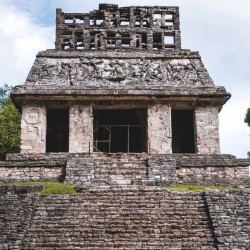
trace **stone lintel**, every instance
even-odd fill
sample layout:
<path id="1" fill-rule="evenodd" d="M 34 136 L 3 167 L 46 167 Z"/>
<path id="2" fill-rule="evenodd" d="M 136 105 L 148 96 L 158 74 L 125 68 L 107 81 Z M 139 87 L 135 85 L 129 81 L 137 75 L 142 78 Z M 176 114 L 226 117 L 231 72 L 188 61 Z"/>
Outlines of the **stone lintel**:
<path id="1" fill-rule="evenodd" d="M 82 101 L 109 100 L 133 100 L 138 101 L 140 100 L 149 102 L 154 100 L 169 101 L 179 101 L 188 102 L 193 101 L 202 104 L 207 105 L 211 104 L 221 106 L 227 102 L 231 96 L 223 87 L 201 88 L 192 89 L 186 88 L 171 88 L 160 90 L 155 90 L 145 89 L 137 90 L 133 89 L 127 90 L 117 89 L 113 90 L 109 89 L 98 89 L 64 88 L 63 90 L 58 87 L 44 87 L 46 86 L 34 87 L 28 86 L 16 86 L 11 94 L 11 98 L 18 107 L 23 101 L 28 100 L 38 100 L 36 101 L 45 100 L 47 101 L 52 100 Z"/>

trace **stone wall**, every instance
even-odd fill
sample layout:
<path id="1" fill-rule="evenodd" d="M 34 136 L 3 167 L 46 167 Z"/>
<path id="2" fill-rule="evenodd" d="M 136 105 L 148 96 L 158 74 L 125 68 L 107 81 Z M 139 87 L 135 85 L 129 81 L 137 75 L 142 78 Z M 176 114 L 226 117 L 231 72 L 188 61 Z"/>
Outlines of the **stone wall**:
<path id="1" fill-rule="evenodd" d="M 220 150 L 219 129 L 219 124 L 218 109 L 217 107 L 213 107 L 209 106 L 211 107 L 196 107 L 195 110 L 196 135 L 196 141 L 197 153 L 200 154 L 220 154 Z"/>
<path id="2" fill-rule="evenodd" d="M 46 109 L 44 105 L 42 104 L 34 104 L 28 103 L 30 104 L 24 104 L 22 107 L 21 133 L 21 153 L 45 153 L 46 148 L 46 126 L 47 128 L 46 122 L 47 124 L 46 115 Z"/>
<path id="3" fill-rule="evenodd" d="M 181 167 L 176 171 L 176 175 L 178 184 L 192 184 L 212 186 L 223 186 L 242 187 L 240 188 L 246 187 L 250 187 L 249 172 L 248 166 L 214 166 L 208 167 L 201 166 L 197 167 Z"/>
<path id="4" fill-rule="evenodd" d="M 171 124 L 171 109 L 169 105 L 160 104 L 156 104 L 148 107 L 148 151 L 149 153 L 158 154 L 168 154 L 172 152 L 172 145 Z"/>
<path id="5" fill-rule="evenodd" d="M 148 177 L 149 181 L 158 185 L 164 185 L 191 184 L 217 186 L 250 187 L 250 183 L 249 170 L 250 160 L 238 159 L 231 155 L 207 155 L 185 154 L 171 154 L 169 155 L 151 155 L 148 161 L 148 165 L 149 173 Z"/>
<path id="6" fill-rule="evenodd" d="M 59 180 L 74 184 L 126 184 L 165 185 L 190 184 L 219 186 L 250 187 L 249 169 L 250 159 L 238 159 L 231 155 L 208 155 L 186 154 L 154 154 L 150 155 L 145 153 L 139 154 L 108 154 L 102 153 L 80 154 L 74 154 L 64 153 L 58 154 L 48 153 L 46 154 L 9 154 L 7 157 L 8 161 L 0 162 L 0 183 L 22 181 L 55 180 Z"/>
<path id="7" fill-rule="evenodd" d="M 41 191 L 46 187 L 43 185 L 18 185 L 20 186 L 14 185 L 4 185 L 0 186 L 0 196 L 8 194 L 14 194 L 21 195 L 33 192 L 37 192 Z"/>
<path id="8" fill-rule="evenodd" d="M 16 161 L 13 155 L 11 161 L 0 161 L 0 183 L 22 182 L 41 181 L 60 181 L 64 179 L 65 173 L 65 164 L 66 160 L 65 158 L 59 159 L 58 158 L 40 159 L 32 160 L 28 159 L 28 155 L 23 155 L 24 159 L 19 156 L 22 154 L 17 154 Z"/>
<path id="9" fill-rule="evenodd" d="M 231 155 L 193 155 L 184 155 L 177 160 L 177 167 L 176 176 L 178 184 L 187 184 L 208 185 L 217 186 L 240 187 L 250 187 L 250 181 L 249 170 L 250 160 L 244 159 L 238 159 Z"/>
<path id="10" fill-rule="evenodd" d="M 249 169 L 250 161 L 237 159 L 231 155 L 206 155 L 184 154 L 152 155 L 144 154 L 100 154 L 96 153 L 90 155 L 80 156 L 76 158 L 72 158 L 67 161 L 65 182 L 69 184 L 82 184 L 86 185 L 93 184 L 134 184 L 157 185 L 165 186 L 167 185 L 190 184 L 213 186 L 240 187 L 250 187 Z"/>
<path id="11" fill-rule="evenodd" d="M 92 107 L 90 106 L 77 105 L 75 106 L 71 106 L 70 109 L 69 114 L 70 118 L 69 119 L 70 123 L 69 128 L 69 153 L 85 153 L 92 152 L 93 150 L 93 120 Z"/>
<path id="12" fill-rule="evenodd" d="M 211 218 L 215 236 L 217 241 L 218 249 L 230 250 L 233 249 L 250 249 L 250 190 L 243 191 L 235 191 L 215 192 L 217 191 L 210 192 L 206 192 L 205 197 L 206 201 L 208 205 L 209 213 Z"/>
<path id="13" fill-rule="evenodd" d="M 4 167 L 0 167 L 0 171 L 1 175 L 0 179 L 0 183 L 21 182 L 42 181 L 59 181 L 63 178 L 64 174 L 64 168 L 62 167 L 51 167 L 53 168 L 45 167 L 12 167 L 8 168 Z"/>

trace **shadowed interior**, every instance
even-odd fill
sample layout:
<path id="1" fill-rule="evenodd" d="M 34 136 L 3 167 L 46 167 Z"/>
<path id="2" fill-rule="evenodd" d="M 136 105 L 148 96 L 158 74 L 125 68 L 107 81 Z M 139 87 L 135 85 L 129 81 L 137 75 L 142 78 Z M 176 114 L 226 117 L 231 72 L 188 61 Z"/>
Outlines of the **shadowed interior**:
<path id="1" fill-rule="evenodd" d="M 135 152 L 139 153 L 142 152 L 146 152 L 146 109 L 118 109 L 116 110 L 94 110 L 94 150 L 104 152 Z"/>
<path id="2" fill-rule="evenodd" d="M 69 150 L 69 110 L 67 109 L 48 109 L 47 112 L 47 129 L 46 148 L 46 152 L 68 152 Z"/>
<path id="3" fill-rule="evenodd" d="M 194 132 L 193 110 L 172 110 L 172 152 L 175 153 L 195 153 Z"/>

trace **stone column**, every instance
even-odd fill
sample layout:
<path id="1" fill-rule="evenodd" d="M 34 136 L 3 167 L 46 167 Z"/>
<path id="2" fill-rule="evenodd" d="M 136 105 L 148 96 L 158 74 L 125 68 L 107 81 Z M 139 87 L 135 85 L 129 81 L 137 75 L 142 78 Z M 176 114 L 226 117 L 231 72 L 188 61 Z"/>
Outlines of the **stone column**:
<path id="1" fill-rule="evenodd" d="M 69 152 L 72 153 L 84 153 L 93 152 L 93 123 L 92 106 L 76 105 L 75 106 L 71 106 L 69 112 Z"/>
<path id="2" fill-rule="evenodd" d="M 42 104 L 43 105 L 37 104 L 24 104 L 22 107 L 21 133 L 21 153 L 45 153 L 46 149 L 46 127 L 47 123 L 46 114 L 46 107 Z"/>
<path id="3" fill-rule="evenodd" d="M 157 105 L 152 105 L 148 107 L 148 144 L 150 148 L 148 148 L 148 152 L 150 153 L 157 154 L 168 154 L 172 153 L 171 122 L 171 110 L 170 106 L 162 104 L 155 104 Z"/>
<path id="4" fill-rule="evenodd" d="M 195 112 L 196 133 L 197 137 L 196 139 L 197 149 L 197 153 L 200 154 L 220 154 L 220 150 L 219 129 L 219 125 L 218 108 L 216 107 L 196 107 Z"/>

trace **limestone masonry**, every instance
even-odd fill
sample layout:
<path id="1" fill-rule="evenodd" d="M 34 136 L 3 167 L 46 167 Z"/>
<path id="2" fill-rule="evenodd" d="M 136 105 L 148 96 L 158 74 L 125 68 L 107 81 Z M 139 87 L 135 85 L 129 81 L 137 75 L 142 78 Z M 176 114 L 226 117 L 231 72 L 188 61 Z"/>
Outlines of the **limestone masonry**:
<path id="1" fill-rule="evenodd" d="M 78 185 L 79 196 L 43 196 L 25 193 L 40 190 L 44 187 L 0 187 L 0 249 L 179 249 L 248 249 L 250 241 L 249 191 L 208 192 L 199 194 L 170 192 L 165 189 L 166 185 L 193 184 L 245 188 L 250 188 L 249 169 L 250 159 L 241 159 L 220 153 L 219 126 L 219 112 L 231 96 L 223 87 L 215 85 L 203 64 L 199 53 L 181 48 L 179 7 L 156 6 L 152 7 L 144 6 L 119 7 L 114 4 L 100 4 L 99 9 L 86 13 L 65 13 L 59 8 L 56 12 L 56 35 L 55 48 L 38 53 L 24 85 L 15 87 L 10 97 L 22 113 L 21 130 L 21 153 L 7 155 L 6 161 L 0 162 L 0 183 L 23 181 L 57 181 Z"/>

